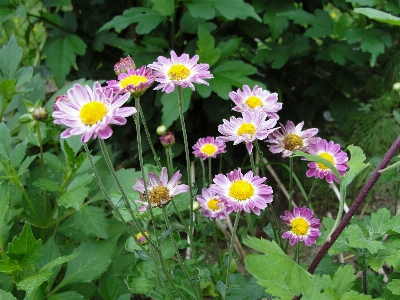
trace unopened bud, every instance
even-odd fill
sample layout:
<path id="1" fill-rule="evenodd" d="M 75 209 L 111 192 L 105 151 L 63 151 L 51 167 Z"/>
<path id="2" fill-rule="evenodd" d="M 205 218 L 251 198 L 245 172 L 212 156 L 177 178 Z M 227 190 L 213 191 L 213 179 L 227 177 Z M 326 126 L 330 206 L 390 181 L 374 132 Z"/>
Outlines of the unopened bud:
<path id="1" fill-rule="evenodd" d="M 396 92 L 400 92 L 400 82 L 396 82 L 393 86 L 393 88 L 392 86 L 393 90 L 398 91 Z"/>
<path id="2" fill-rule="evenodd" d="M 168 147 L 172 147 L 175 143 L 175 139 L 174 135 L 170 132 L 166 132 L 166 133 L 160 136 L 159 139 L 162 145 L 167 148 Z"/>
<path id="3" fill-rule="evenodd" d="M 166 133 L 167 131 L 167 129 L 165 125 L 159 125 L 161 126 L 157 127 L 156 131 L 158 135 L 162 135 Z"/>
<path id="4" fill-rule="evenodd" d="M 200 205 L 198 201 L 193 201 L 193 211 L 195 212 L 199 210 L 200 209 Z"/>
<path id="5" fill-rule="evenodd" d="M 32 117 L 36 120 L 41 122 L 45 121 L 48 117 L 48 111 L 43 107 L 38 107 L 34 109 L 32 113 Z"/>
<path id="6" fill-rule="evenodd" d="M 139 243 L 143 245 L 146 245 L 148 243 L 146 239 L 140 231 L 136 236 L 136 238 L 138 242 Z M 146 231 L 144 231 L 144 234 L 148 237 L 149 237 L 149 233 Z"/>
<path id="7" fill-rule="evenodd" d="M 114 70 L 116 74 L 117 75 L 119 75 L 121 73 L 127 73 L 128 71 L 128 69 L 135 69 L 135 64 L 131 57 L 129 56 L 120 59 L 120 62 L 116 63 L 114 66 Z"/>
<path id="8" fill-rule="evenodd" d="M 19 123 L 28 123 L 32 121 L 33 119 L 32 115 L 31 113 L 27 113 L 25 114 L 20 116 L 18 120 Z"/>

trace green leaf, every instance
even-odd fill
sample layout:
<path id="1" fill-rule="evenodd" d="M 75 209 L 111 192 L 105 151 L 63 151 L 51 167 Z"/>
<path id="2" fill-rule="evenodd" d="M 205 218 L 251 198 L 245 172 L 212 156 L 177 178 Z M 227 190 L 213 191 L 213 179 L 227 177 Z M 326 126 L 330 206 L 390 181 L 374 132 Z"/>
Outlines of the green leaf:
<path id="1" fill-rule="evenodd" d="M 277 2 L 277 1 L 266 2 L 267 6 L 263 18 L 263 22 L 268 25 L 271 32 L 271 35 L 274 40 L 278 39 L 281 35 L 289 26 L 288 18 L 279 14 L 284 12 L 294 10 L 295 8 L 293 1 L 282 1 Z"/>
<path id="2" fill-rule="evenodd" d="M 107 219 L 104 210 L 98 207 L 90 206 L 84 206 L 76 213 L 74 215 L 75 226 L 83 231 L 87 235 L 93 235 L 100 238 L 104 239 L 108 239 L 107 228 Z"/>
<path id="3" fill-rule="evenodd" d="M 394 25 L 400 26 L 400 18 L 384 12 L 371 8 L 356 8 L 353 10 L 357 13 L 363 14 L 363 15 L 367 16 L 367 17 L 377 21 L 389 24 Z"/>
<path id="4" fill-rule="evenodd" d="M 395 110 L 393 110 L 393 115 L 395 119 L 397 122 L 398 123 L 400 124 L 400 114 Z"/>
<path id="5" fill-rule="evenodd" d="M 46 151 L 43 155 L 45 165 L 47 165 L 51 167 L 56 170 L 61 171 L 59 172 L 64 173 L 66 172 L 66 168 L 64 163 L 62 163 L 58 157 L 51 153 L 47 152 Z"/>
<path id="6" fill-rule="evenodd" d="M 41 268 L 39 271 L 50 271 L 55 267 L 63 264 L 78 256 L 80 254 L 76 253 L 75 253 L 68 255 L 59 257 L 49 262 L 42 267 Z"/>
<path id="7" fill-rule="evenodd" d="M 43 52 L 46 56 L 46 64 L 51 70 L 57 84 L 60 88 L 64 84 L 66 76 L 70 71 L 71 66 L 75 65 L 76 61 L 76 56 L 85 54 L 86 50 L 86 44 L 78 35 L 72 34 L 59 30 L 54 30 L 50 36 L 51 38 L 47 40 Z M 58 55 L 54 55 L 55 52 Z"/>
<path id="8" fill-rule="evenodd" d="M 367 256 L 366 259 L 367 264 L 375 271 L 378 271 L 382 267 L 385 262 L 390 266 L 396 269 L 400 269 L 400 240 L 389 240 L 384 243 L 385 249 L 381 249 L 377 251 L 377 253 Z"/>
<path id="9" fill-rule="evenodd" d="M 67 291 L 69 292 L 65 292 L 57 294 L 52 295 L 48 297 L 48 300 L 77 300 L 84 299 L 84 297 L 78 293 L 74 291 Z"/>
<path id="10" fill-rule="evenodd" d="M 4 122 L 0 123 L 0 157 L 2 157 L 5 161 L 9 161 L 10 159 L 11 139 L 10 132 Z"/>
<path id="11" fill-rule="evenodd" d="M 72 253 L 78 253 L 79 256 L 68 262 L 67 269 L 64 277 L 58 288 L 63 287 L 72 283 L 81 282 L 87 282 L 96 279 L 103 273 L 104 273 L 111 261 L 111 257 L 118 239 L 119 235 L 111 239 L 104 241 L 83 243 Z"/>
<path id="12" fill-rule="evenodd" d="M 15 38 L 14 33 L 8 42 L 9 43 L 1 48 L 0 53 L 0 69 L 3 75 L 7 79 L 13 79 L 15 75 L 17 69 L 22 58 L 22 49 L 18 45 Z"/>
<path id="13" fill-rule="evenodd" d="M 344 236 L 342 233 L 337 239 L 335 242 L 328 251 L 329 254 L 332 255 L 340 253 L 345 251 L 349 251 L 351 248 L 348 241 Z M 326 229 L 326 231 L 322 231 L 321 233 L 321 237 L 317 239 L 317 245 L 321 245 L 321 244 L 325 243 L 326 240 L 335 222 L 336 221 L 331 218 L 323 218 L 323 223 Z"/>
<path id="14" fill-rule="evenodd" d="M 65 208 L 69 208 L 71 207 L 79 211 L 80 208 L 83 202 L 88 195 L 89 191 L 89 188 L 85 187 L 81 187 L 79 188 L 67 191 L 62 195 L 60 197 L 58 203 L 59 206 L 64 206 Z"/>
<path id="15" fill-rule="evenodd" d="M 161 97 L 161 103 L 163 104 L 162 113 L 162 119 L 161 123 L 167 127 L 167 128 L 171 126 L 175 120 L 179 118 L 178 92 L 177 87 L 174 91 L 168 94 L 164 92 Z M 183 113 L 186 112 L 189 107 L 191 99 L 192 91 L 190 88 L 182 89 L 182 107 Z"/>
<path id="16" fill-rule="evenodd" d="M 152 289 L 156 287 L 156 285 L 154 281 L 144 278 L 140 277 L 136 277 L 132 275 L 131 275 L 127 277 L 126 282 L 128 286 L 129 291 L 134 294 L 145 294 Z"/>
<path id="17" fill-rule="evenodd" d="M 48 280 L 52 273 L 51 271 L 42 271 L 27 277 L 17 283 L 16 285 L 19 290 L 24 290 L 29 294 L 30 294 L 35 290 L 44 282 Z"/>
<path id="18" fill-rule="evenodd" d="M 385 247 L 382 242 L 378 241 L 370 240 L 372 239 L 367 238 L 361 228 L 357 225 L 350 225 L 346 230 L 344 233 L 348 237 L 349 245 L 352 247 L 363 249 L 363 248 L 367 248 L 372 254 L 376 253 L 380 249 L 385 249 Z"/>
<path id="19" fill-rule="evenodd" d="M 354 47 L 353 47 L 345 42 L 338 41 L 338 42 L 332 44 L 328 46 L 328 52 L 331 59 L 336 63 L 343 66 L 346 62 L 346 60 L 349 60 L 359 65 L 363 63 L 364 57 L 365 55 L 359 50 L 354 50 Z"/>
<path id="20" fill-rule="evenodd" d="M 240 274 L 236 273 L 236 274 L 229 274 L 229 280 L 227 294 L 227 298 L 231 300 L 254 300 L 263 299 L 265 295 L 265 288 L 257 284 L 257 279 L 252 276 L 248 282 L 245 277 Z"/>
<path id="21" fill-rule="evenodd" d="M 361 148 L 356 146 L 350 145 L 346 148 L 350 151 L 350 159 L 348 163 L 349 169 L 344 176 L 342 184 L 345 189 L 360 172 L 370 165 L 370 163 L 364 163 L 364 162 L 366 158 Z"/>
<path id="22" fill-rule="evenodd" d="M 390 216 L 390 211 L 386 208 L 382 208 L 377 211 L 377 213 L 373 213 L 371 214 L 370 225 L 371 225 L 369 229 L 371 238 L 375 239 L 383 235 L 390 229 L 391 229 Z"/>
<path id="23" fill-rule="evenodd" d="M 385 46 L 388 47 L 392 46 L 391 36 L 388 32 L 375 28 L 371 28 L 367 29 L 355 27 L 350 27 L 346 32 L 345 36 L 349 44 L 358 43 L 361 41 L 361 48 L 362 52 L 366 52 L 370 53 L 376 57 L 385 52 Z"/>
<path id="24" fill-rule="evenodd" d="M 27 223 L 24 224 L 23 230 L 19 237 L 14 237 L 13 241 L 9 244 L 8 249 L 7 256 L 21 263 L 21 265 L 25 265 L 34 264 L 39 261 L 42 255 L 43 249 L 42 240 L 36 240 L 33 235 L 30 225 Z"/>
<path id="25" fill-rule="evenodd" d="M 18 169 L 18 175 L 22 175 L 29 170 L 28 169 L 28 168 L 32 162 L 36 159 L 37 155 L 33 155 L 33 156 L 26 157 L 25 159 L 20 165 Z"/>
<path id="26" fill-rule="evenodd" d="M 393 279 L 392 281 L 387 284 L 387 288 L 395 295 L 400 295 L 400 279 Z"/>
<path id="27" fill-rule="evenodd" d="M 81 174 L 77 176 L 68 184 L 67 191 L 69 191 L 77 189 L 85 186 L 89 184 L 93 179 L 93 175 L 91 174 Z"/>
<path id="28" fill-rule="evenodd" d="M 153 30 L 163 21 L 165 17 L 159 11 L 152 9 L 141 7 L 136 7 L 125 10 L 121 16 L 117 16 L 102 26 L 99 31 L 107 30 L 113 28 L 117 31 L 120 31 L 126 28 L 130 25 L 134 23 L 139 23 L 136 27 L 136 32 L 141 35 L 148 34 Z"/>
<path id="29" fill-rule="evenodd" d="M 0 182 L 0 226 L 3 224 L 8 224 L 5 222 L 6 211 L 7 213 L 9 202 L 10 196 L 8 183 L 4 181 L 2 182 Z M 3 246 L 0 242 L 0 248 L 3 248 Z M 0 240 L 1 242 L 1 238 Z"/>
<path id="30" fill-rule="evenodd" d="M 151 0 L 152 3 L 153 1 L 153 8 L 158 11 L 163 15 L 168 16 L 172 16 L 174 13 L 175 8 L 174 5 L 174 0 Z"/>
<path id="31" fill-rule="evenodd" d="M 250 16 L 261 23 L 261 19 L 254 10 L 254 9 L 250 4 L 246 3 L 242 0 L 193 0 L 193 1 L 185 3 L 191 15 L 196 18 L 202 18 L 207 20 L 214 19 L 217 13 L 221 14 L 224 17 L 229 20 L 239 19 L 244 20 Z"/>
<path id="32" fill-rule="evenodd" d="M 52 180 L 45 178 L 40 178 L 32 184 L 46 191 L 60 191 L 61 188 L 59 184 L 53 180 Z"/>
<path id="33" fill-rule="evenodd" d="M 17 300 L 17 298 L 16 298 L 10 293 L 6 292 L 2 290 L 0 290 L 0 299 L 3 300 Z"/>
<path id="34" fill-rule="evenodd" d="M 221 49 L 215 48 L 215 41 L 214 37 L 210 34 L 204 26 L 200 25 L 199 24 L 198 31 L 198 39 L 197 43 L 198 49 L 199 50 L 195 52 L 199 55 L 200 61 L 202 63 L 207 63 L 211 66 L 210 67 L 216 63 L 220 57 L 222 52 Z"/>
<path id="35" fill-rule="evenodd" d="M 353 284 L 356 279 L 355 271 L 353 267 L 350 265 L 346 265 L 343 267 L 339 267 L 335 274 L 334 275 L 331 286 L 330 287 L 335 291 L 337 296 L 341 297 L 352 288 Z"/>
<path id="36" fill-rule="evenodd" d="M 26 153 L 27 144 L 28 142 L 27 141 L 23 141 L 23 142 L 18 143 L 11 152 L 10 155 L 12 165 L 17 169 L 25 157 Z"/>

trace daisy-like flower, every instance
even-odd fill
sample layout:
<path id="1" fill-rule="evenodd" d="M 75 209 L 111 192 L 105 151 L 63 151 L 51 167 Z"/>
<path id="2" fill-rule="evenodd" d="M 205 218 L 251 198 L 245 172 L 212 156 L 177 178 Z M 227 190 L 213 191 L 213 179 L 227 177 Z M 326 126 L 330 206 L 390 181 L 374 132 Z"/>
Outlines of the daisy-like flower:
<path id="1" fill-rule="evenodd" d="M 316 142 L 317 138 L 313 138 L 318 132 L 318 128 L 313 128 L 302 131 L 304 121 L 295 126 L 292 121 L 287 121 L 286 126 L 281 125 L 282 132 L 278 131 L 273 132 L 268 138 L 265 142 L 272 144 L 273 145 L 269 145 L 269 150 L 273 153 L 282 153 L 282 157 L 287 157 L 293 154 L 294 151 L 299 150 L 304 152 L 307 151 L 308 147 L 315 142 Z"/>
<path id="2" fill-rule="evenodd" d="M 347 153 L 341 150 L 339 144 L 335 144 L 332 140 L 328 143 L 326 140 L 319 138 L 315 144 L 311 145 L 307 152 L 310 154 L 317 155 L 331 162 L 338 171 L 341 176 L 343 176 L 348 168 L 347 161 L 348 163 L 348 158 Z M 339 181 L 337 177 L 328 167 L 321 163 L 314 162 L 310 162 L 308 165 L 309 169 L 306 173 L 307 177 L 326 178 L 327 183 L 331 183 L 334 181 L 338 183 Z"/>
<path id="3" fill-rule="evenodd" d="M 243 91 L 239 89 L 235 92 L 233 91 L 229 93 L 229 97 L 236 105 L 232 110 L 240 112 L 244 112 L 246 110 L 252 109 L 256 110 L 260 110 L 266 113 L 269 118 L 280 119 L 276 112 L 282 109 L 282 103 L 277 102 L 278 100 L 278 93 L 271 93 L 267 90 L 260 89 L 257 85 L 251 90 L 249 86 L 245 85 L 243 87 Z"/>
<path id="4" fill-rule="evenodd" d="M 190 59 L 188 54 L 182 54 L 179 58 L 174 51 L 170 51 L 171 58 L 167 58 L 162 56 L 158 56 L 158 61 L 147 66 L 155 70 L 156 81 L 161 83 L 153 89 L 156 90 L 162 89 L 163 92 L 170 93 L 175 90 L 175 86 L 180 86 L 183 88 L 189 87 L 193 90 L 195 90 L 193 83 L 209 85 L 204 79 L 210 79 L 214 77 L 209 71 L 209 64 L 197 64 L 199 57 L 197 54 Z"/>
<path id="5" fill-rule="evenodd" d="M 266 120 L 267 114 L 264 112 L 256 110 L 251 111 L 243 111 L 243 118 L 231 117 L 229 121 L 224 119 L 222 124 L 218 126 L 218 131 L 224 136 L 217 137 L 217 141 L 226 142 L 233 141 L 234 145 L 241 143 L 245 143 L 248 153 L 252 152 L 253 145 L 253 141 L 257 139 L 262 140 L 266 139 L 270 133 L 280 128 L 271 128 L 276 125 L 277 121 L 276 119 L 272 119 Z"/>
<path id="6" fill-rule="evenodd" d="M 106 87 L 112 89 L 113 93 L 118 93 L 120 94 L 129 92 L 135 97 L 139 97 L 144 94 L 144 93 L 153 83 L 156 77 L 152 74 L 152 70 L 143 66 L 141 68 L 136 70 L 132 68 L 128 68 L 126 72 L 120 72 L 118 76 L 118 80 L 113 80 L 107 81 L 108 86 Z"/>
<path id="7" fill-rule="evenodd" d="M 226 219 L 226 211 L 225 206 L 219 195 L 215 193 L 212 190 L 204 188 L 202 190 L 202 195 L 197 195 L 196 198 L 200 206 L 200 212 L 204 213 L 205 216 L 210 218 L 211 220 L 216 218 L 221 219 Z"/>
<path id="8" fill-rule="evenodd" d="M 248 213 L 250 213 L 252 209 L 256 215 L 260 215 L 260 210 L 266 208 L 268 204 L 273 201 L 273 191 L 270 186 L 263 184 L 266 179 L 265 177 L 253 176 L 253 172 L 249 171 L 243 175 L 240 168 L 239 168 L 225 175 L 221 174 L 216 175 L 210 188 L 212 192 L 220 195 L 222 202 L 226 207 L 226 211 L 229 215 L 233 211 L 237 212 L 243 210 Z"/>
<path id="9" fill-rule="evenodd" d="M 194 150 L 193 153 L 196 157 L 200 157 L 204 160 L 209 157 L 216 158 L 217 155 L 221 153 L 225 153 L 225 147 L 226 147 L 225 143 L 218 141 L 213 137 L 207 137 L 203 138 L 200 138 L 192 148 Z"/>
<path id="10" fill-rule="evenodd" d="M 93 138 L 108 139 L 112 134 L 112 130 L 109 124 L 122 125 L 126 123 L 126 117 L 133 115 L 137 110 L 133 107 L 121 107 L 129 98 L 129 93 L 122 95 L 112 95 L 112 91 L 104 90 L 98 82 L 95 82 L 92 89 L 88 86 L 84 87 L 80 84 L 76 84 L 67 91 L 66 99 L 56 102 L 58 110 L 54 111 L 53 114 L 55 124 L 62 124 L 70 127 L 61 133 L 61 138 L 67 138 L 74 135 L 81 135 L 81 142 L 86 142 Z"/>
<path id="11" fill-rule="evenodd" d="M 301 208 L 295 207 L 292 213 L 288 211 L 285 211 L 285 215 L 279 217 L 286 222 L 287 225 L 291 226 L 291 230 L 286 232 L 281 237 L 285 239 L 290 238 L 290 244 L 294 245 L 298 242 L 303 241 L 308 246 L 309 246 L 315 243 L 317 238 L 322 234 L 319 230 L 321 225 L 320 220 L 315 217 L 312 210 L 308 208 L 304 206 Z"/>
<path id="12" fill-rule="evenodd" d="M 149 181 L 145 183 L 147 188 L 148 194 L 150 199 L 151 207 L 163 207 L 168 204 L 171 199 L 177 195 L 189 191 L 189 186 L 184 184 L 180 184 L 179 180 L 182 175 L 179 170 L 173 175 L 168 182 L 168 171 L 164 166 L 161 171 L 161 175 L 159 176 L 150 172 L 148 173 Z M 135 190 L 142 194 L 141 198 L 146 201 L 135 200 L 135 202 L 143 204 L 138 210 L 140 212 L 150 209 L 146 200 L 145 190 L 144 186 L 144 182 L 142 178 L 138 178 L 133 188 Z"/>

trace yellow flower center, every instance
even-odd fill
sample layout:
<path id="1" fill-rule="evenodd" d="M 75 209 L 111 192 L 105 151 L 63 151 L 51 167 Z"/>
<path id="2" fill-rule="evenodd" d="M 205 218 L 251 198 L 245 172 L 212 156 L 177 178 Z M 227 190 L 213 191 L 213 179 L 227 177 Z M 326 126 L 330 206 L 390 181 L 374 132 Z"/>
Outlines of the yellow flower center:
<path id="1" fill-rule="evenodd" d="M 150 200 L 151 203 L 155 206 L 161 206 L 166 204 L 171 199 L 169 194 L 169 190 L 166 187 L 162 186 L 157 186 L 151 190 L 149 194 Z"/>
<path id="2" fill-rule="evenodd" d="M 212 198 L 208 201 L 207 205 L 209 209 L 215 211 L 220 209 L 220 206 L 217 204 L 221 201 L 213 198 Z"/>
<path id="3" fill-rule="evenodd" d="M 214 154 L 217 150 L 217 147 L 215 145 L 211 144 L 207 144 L 202 147 L 201 152 L 202 152 L 210 156 Z"/>
<path id="4" fill-rule="evenodd" d="M 291 230 L 294 234 L 299 235 L 305 235 L 308 231 L 309 225 L 307 221 L 303 218 L 296 218 L 291 221 L 292 230 L 291 228 Z"/>
<path id="5" fill-rule="evenodd" d="M 147 82 L 147 78 L 144 76 L 134 75 L 132 75 L 125 78 L 120 81 L 120 84 L 122 88 L 126 88 L 128 85 L 132 85 L 137 86 L 141 83 L 143 83 Z"/>
<path id="6" fill-rule="evenodd" d="M 325 159 L 326 159 L 333 164 L 334 164 L 334 159 L 332 155 L 328 153 L 325 152 L 317 155 Z M 324 170 L 329 169 L 328 167 L 321 163 L 317 163 L 317 164 L 319 168 Z"/>
<path id="7" fill-rule="evenodd" d="M 177 80 L 177 81 L 185 79 L 190 75 L 190 70 L 184 65 L 180 64 L 176 64 L 171 67 L 167 74 L 171 80 Z"/>
<path id="8" fill-rule="evenodd" d="M 238 135 L 250 134 L 252 137 L 256 131 L 256 127 L 253 124 L 249 123 L 243 123 L 239 128 L 237 132 Z"/>
<path id="9" fill-rule="evenodd" d="M 245 101 L 246 103 L 249 107 L 254 109 L 255 107 L 259 106 L 263 106 L 262 102 L 259 98 L 255 96 L 252 96 L 250 97 Z"/>
<path id="10" fill-rule="evenodd" d="M 296 149 L 301 148 L 303 145 L 303 139 L 300 137 L 294 134 L 290 134 L 286 136 L 285 136 L 283 140 L 284 148 L 287 150 L 292 151 Z"/>
<path id="11" fill-rule="evenodd" d="M 106 107 L 103 103 L 95 101 L 83 105 L 80 111 L 80 116 L 79 116 L 82 122 L 86 125 L 93 125 L 100 121 L 101 120 L 106 116 L 108 111 Z"/>
<path id="12" fill-rule="evenodd" d="M 229 195 L 233 198 L 239 201 L 243 201 L 248 199 L 254 195 L 254 189 L 252 185 L 248 182 L 244 180 L 238 180 L 234 182 L 233 182 L 230 188 L 229 189 Z"/>

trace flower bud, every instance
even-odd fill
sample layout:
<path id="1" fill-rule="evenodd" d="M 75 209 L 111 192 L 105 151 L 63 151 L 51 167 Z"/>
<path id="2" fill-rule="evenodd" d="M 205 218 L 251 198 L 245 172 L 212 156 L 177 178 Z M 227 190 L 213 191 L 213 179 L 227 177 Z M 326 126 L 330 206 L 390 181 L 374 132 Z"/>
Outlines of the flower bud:
<path id="1" fill-rule="evenodd" d="M 117 75 L 119 75 L 121 73 L 127 73 L 128 71 L 128 69 L 135 69 L 135 64 L 131 57 L 129 56 L 120 59 L 120 62 L 116 63 L 114 66 L 114 70 L 116 74 Z"/>
<path id="2" fill-rule="evenodd" d="M 158 135 L 162 135 L 166 133 L 167 131 L 167 129 L 165 125 L 160 125 L 156 130 L 156 131 Z"/>
<path id="3" fill-rule="evenodd" d="M 146 239 L 140 231 L 136 236 L 136 238 L 138 242 L 139 243 L 143 245 L 146 245 L 148 243 Z M 149 235 L 147 231 L 144 231 L 144 233 L 148 238 L 149 236 Z"/>
<path id="4" fill-rule="evenodd" d="M 33 119 L 32 115 L 31 113 L 27 113 L 25 114 L 20 116 L 18 120 L 19 123 L 28 123 L 32 121 Z"/>
<path id="5" fill-rule="evenodd" d="M 170 147 L 172 147 L 175 143 L 175 139 L 174 135 L 170 132 L 166 132 L 166 133 L 160 136 L 159 139 L 162 145 L 167 148 Z"/>
<path id="6" fill-rule="evenodd" d="M 395 82 L 397 83 L 393 84 L 393 88 L 392 86 L 393 90 L 394 90 L 398 92 L 400 92 L 400 82 Z"/>
<path id="7" fill-rule="evenodd" d="M 193 201 L 193 211 L 195 212 L 199 210 L 200 209 L 200 205 L 198 201 Z"/>
<path id="8" fill-rule="evenodd" d="M 32 116 L 35 120 L 43 122 L 44 121 L 48 118 L 48 111 L 43 107 L 38 107 L 34 109 L 32 113 Z"/>

